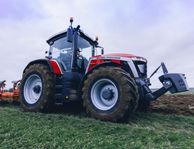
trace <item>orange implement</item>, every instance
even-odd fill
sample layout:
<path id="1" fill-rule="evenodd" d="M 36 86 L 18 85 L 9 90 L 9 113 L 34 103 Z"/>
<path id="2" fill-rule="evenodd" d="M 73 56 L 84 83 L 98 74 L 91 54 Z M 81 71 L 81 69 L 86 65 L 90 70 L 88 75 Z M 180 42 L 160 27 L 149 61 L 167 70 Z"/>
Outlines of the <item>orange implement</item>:
<path id="1" fill-rule="evenodd" d="M 7 81 L 3 80 L 5 81 L 0 81 L 0 101 L 2 99 L 3 89 L 4 91 L 5 83 Z"/>
<path id="2" fill-rule="evenodd" d="M 0 101 L 14 101 L 19 102 L 19 92 L 20 80 L 18 81 L 12 81 L 13 85 L 13 88 L 9 89 L 9 91 L 4 90 L 5 84 L 6 86 L 5 81 L 0 82 Z"/>

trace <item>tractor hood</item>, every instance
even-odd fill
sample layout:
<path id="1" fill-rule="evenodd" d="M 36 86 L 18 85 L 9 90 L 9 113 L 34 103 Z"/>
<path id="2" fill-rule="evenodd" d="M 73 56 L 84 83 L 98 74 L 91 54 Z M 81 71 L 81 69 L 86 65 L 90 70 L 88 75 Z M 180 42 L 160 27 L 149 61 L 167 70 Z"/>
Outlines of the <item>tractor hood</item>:
<path id="1" fill-rule="evenodd" d="M 146 59 L 142 57 L 131 54 L 121 53 L 112 53 L 110 54 L 99 55 L 95 57 L 97 58 L 100 59 L 111 59 L 120 60 L 124 60 L 131 59 L 135 61 L 142 61 L 147 62 L 147 59 Z"/>

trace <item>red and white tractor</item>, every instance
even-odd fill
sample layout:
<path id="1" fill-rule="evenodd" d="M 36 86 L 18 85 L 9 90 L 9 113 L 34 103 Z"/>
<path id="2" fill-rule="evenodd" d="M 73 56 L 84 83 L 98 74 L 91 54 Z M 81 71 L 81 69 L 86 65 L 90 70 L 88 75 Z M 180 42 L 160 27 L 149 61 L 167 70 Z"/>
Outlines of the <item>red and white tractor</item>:
<path id="1" fill-rule="evenodd" d="M 159 78 L 163 86 L 158 90 L 153 92 L 149 87 L 150 83 L 147 74 L 147 60 L 142 57 L 129 54 L 118 53 L 110 54 L 104 54 L 104 49 L 98 45 L 98 41 L 92 39 L 81 30 L 79 25 L 75 28 L 71 26 L 73 21 L 71 18 L 70 22 L 71 24 L 67 30 L 54 36 L 47 40 L 50 47 L 47 53 L 48 54 L 45 59 L 40 59 L 30 62 L 23 71 L 23 77 L 21 82 L 20 93 L 22 107 L 27 111 L 42 112 L 52 109 L 52 106 L 57 103 L 64 103 L 68 101 L 79 100 L 83 100 L 83 105 L 90 116 L 101 120 L 114 121 L 124 120 L 128 118 L 129 114 L 137 110 L 145 111 L 151 101 L 155 100 L 169 90 L 172 93 L 187 91 L 188 89 L 187 83 L 184 74 L 174 73 L 168 73 L 164 63 L 160 64 L 164 72 Z M 97 51 L 101 50 L 101 54 L 97 56 Z"/>

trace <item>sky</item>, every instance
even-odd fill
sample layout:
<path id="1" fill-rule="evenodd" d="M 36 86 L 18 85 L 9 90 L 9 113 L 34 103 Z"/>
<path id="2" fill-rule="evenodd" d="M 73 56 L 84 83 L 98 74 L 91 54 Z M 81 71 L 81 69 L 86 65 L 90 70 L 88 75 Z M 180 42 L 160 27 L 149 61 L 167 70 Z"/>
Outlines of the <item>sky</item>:
<path id="1" fill-rule="evenodd" d="M 117 1 L 109 0 L 54 0 L 0 0 L 0 45 L 1 49 L 0 60 L 0 80 L 7 80 L 7 87 L 11 87 L 11 81 L 21 79 L 23 70 L 28 63 L 34 59 L 43 58 L 45 55 L 45 51 L 49 49 L 49 47 L 46 42 L 49 37 L 61 31 L 66 30 L 69 25 L 69 18 L 74 17 L 74 25 L 81 25 L 81 29 L 93 38 L 97 36 L 99 37 L 99 44 L 105 48 L 105 53 L 129 53 L 144 57 L 148 60 L 148 75 L 150 75 L 161 62 L 165 62 L 169 72 L 186 74 L 189 87 L 194 87 L 194 8 L 193 10 L 194 0 L 121 0 Z M 162 74 L 162 70 L 151 79 L 152 87 L 160 87 L 161 85 L 157 78 Z"/>

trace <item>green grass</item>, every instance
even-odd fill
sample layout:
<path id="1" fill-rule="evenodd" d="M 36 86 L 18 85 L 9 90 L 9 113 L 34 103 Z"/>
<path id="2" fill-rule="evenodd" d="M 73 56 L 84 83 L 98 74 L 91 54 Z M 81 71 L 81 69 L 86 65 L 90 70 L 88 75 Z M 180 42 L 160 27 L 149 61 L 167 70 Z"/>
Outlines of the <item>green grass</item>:
<path id="1" fill-rule="evenodd" d="M 19 108 L 5 106 L 0 108 L 0 148 L 6 148 L 10 149 L 15 148 L 22 148 L 26 149 L 33 148 L 71 148 L 87 148 L 91 149 L 96 148 L 108 148 L 112 149 L 117 148 L 165 148 L 178 148 L 182 149 L 187 148 L 194 148 L 194 117 L 187 116 L 164 115 L 149 113 L 145 114 L 141 113 L 136 114 L 130 119 L 128 123 L 122 124 L 98 121 L 81 115 L 53 114 L 31 113 L 25 113 L 20 111 Z"/>

